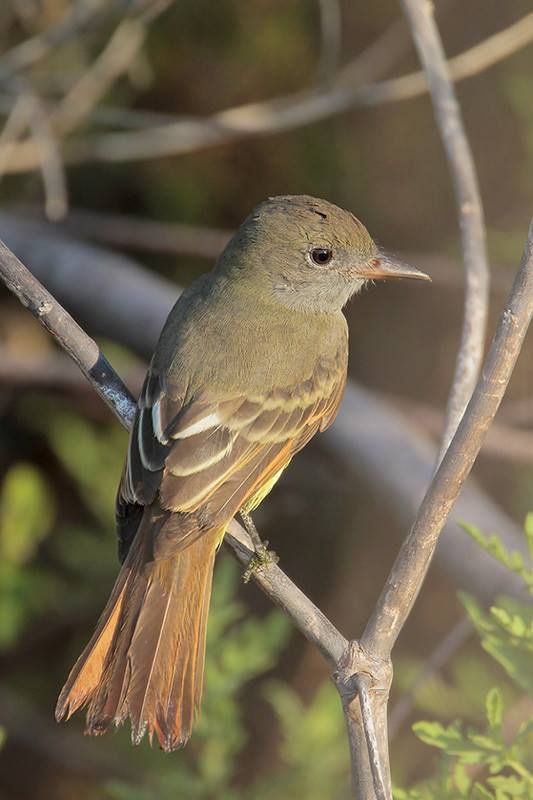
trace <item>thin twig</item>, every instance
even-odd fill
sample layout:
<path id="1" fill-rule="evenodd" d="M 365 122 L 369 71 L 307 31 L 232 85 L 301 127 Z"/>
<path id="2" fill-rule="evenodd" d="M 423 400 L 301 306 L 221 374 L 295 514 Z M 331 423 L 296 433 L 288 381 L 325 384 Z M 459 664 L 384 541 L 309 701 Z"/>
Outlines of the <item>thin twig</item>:
<path id="1" fill-rule="evenodd" d="M 424 72 L 417 72 L 395 79 L 361 87 L 335 86 L 328 91 L 290 96 L 265 103 L 252 103 L 220 112 L 204 120 L 193 118 L 147 131 L 111 134 L 78 143 L 72 153 L 73 160 L 97 159 L 114 161 L 144 159 L 192 152 L 249 136 L 280 132 L 314 122 L 349 110 L 357 106 L 369 106 L 408 99 L 424 94 L 427 89 Z M 458 81 L 484 70 L 533 41 L 533 12 L 513 25 L 449 61 L 450 75 Z"/>
<path id="2" fill-rule="evenodd" d="M 189 153 L 251 137 L 277 133 L 310 124 L 351 110 L 357 107 L 366 107 L 415 98 L 428 92 L 424 73 L 420 71 L 394 79 L 357 86 L 335 83 L 326 91 L 305 91 L 264 102 L 254 102 L 224 110 L 205 118 L 188 117 L 139 130 L 104 134 L 65 144 L 64 158 L 67 163 L 82 163 L 88 161 L 133 161 Z M 448 66 L 451 78 L 456 82 L 480 73 L 513 54 L 533 41 L 533 12 L 512 25 L 450 60 Z M 24 172 L 35 168 L 38 159 L 32 143 L 22 142 L 17 146 L 7 169 L 12 173 Z"/>
<path id="3" fill-rule="evenodd" d="M 114 83 L 129 67 L 138 54 L 144 42 L 146 34 L 146 27 L 142 20 L 127 18 L 119 24 L 100 54 L 64 96 L 59 105 L 51 116 L 51 122 L 56 130 L 65 135 L 80 125 L 90 114 L 94 108 Z"/>
<path id="4" fill-rule="evenodd" d="M 90 25 L 98 23 L 110 15 L 120 13 L 136 2 L 136 0 L 115 0 L 111 3 L 106 0 L 87 0 L 82 3 L 75 3 L 63 18 L 53 27 L 23 42 L 4 53 L 0 59 L 0 82 L 13 78 L 18 72 L 25 70 L 44 58 L 53 50 L 79 34 Z"/>
<path id="5" fill-rule="evenodd" d="M 427 0 L 400 0 L 408 18 L 420 59 L 427 78 L 439 131 L 446 151 L 456 197 L 463 252 L 465 276 L 465 292 L 462 334 L 452 385 L 448 400 L 439 461 L 447 449 L 474 389 L 483 358 L 488 310 L 490 278 L 486 250 L 486 236 L 481 199 L 471 149 L 465 132 L 460 109 L 456 98 L 440 36 L 433 17 L 433 4 Z"/>
<path id="6" fill-rule="evenodd" d="M 135 411 L 135 402 L 125 385 L 115 372 L 94 341 L 88 337 L 72 318 L 22 264 L 4 243 L 0 241 L 0 275 L 4 284 L 53 336 L 80 368 L 122 423 L 131 426 Z"/>
<path id="7" fill-rule="evenodd" d="M 133 258 L 66 237 L 50 227 L 0 213 L 0 235 L 33 272 L 71 313 L 93 332 L 120 343 L 146 359 L 151 357 L 164 321 L 181 289 L 175 284 L 143 268 Z M 337 420 L 316 442 L 341 466 L 347 485 L 357 484 L 380 504 L 386 504 L 395 522 L 393 532 L 398 536 L 411 525 L 432 474 L 436 453 L 433 443 L 401 413 L 374 393 L 349 379 Z M 470 591 L 482 602 L 490 602 L 498 592 L 518 596 L 522 583 L 468 538 L 456 521 L 465 519 L 483 530 L 498 530 L 509 550 L 521 550 L 525 555 L 527 550 L 521 530 L 493 499 L 470 479 L 458 499 L 453 516 L 447 523 L 436 557 L 437 565 L 457 587 Z"/>
<path id="8" fill-rule="evenodd" d="M 362 746 L 361 733 L 371 740 L 371 761 L 378 759 L 380 768 L 376 774 L 378 798 L 382 783 L 386 788 L 390 783 L 386 733 L 386 710 L 391 671 L 390 651 L 417 595 L 436 545 L 438 535 L 479 450 L 484 435 L 500 403 L 527 330 L 533 310 L 533 220 L 521 268 L 516 278 L 508 305 L 503 314 L 481 378 L 458 429 L 424 500 L 412 530 L 402 548 L 361 641 L 348 643 L 336 629 L 274 564 L 259 573 L 262 587 L 273 601 L 283 608 L 306 637 L 320 648 L 332 665 L 340 670 L 338 683 L 345 686 L 347 677 L 368 674 L 373 680 L 372 720 L 364 720 L 364 725 L 355 726 L 357 743 L 355 755 L 362 774 L 368 769 L 368 758 Z M 130 428 L 135 410 L 134 401 L 92 341 L 4 245 L 0 245 L 0 274 L 6 284 L 48 329 L 75 360 L 124 424 Z M 237 555 L 245 562 L 253 550 L 247 536 L 234 521 L 231 527 L 231 536 L 238 535 Z M 364 696 L 360 707 L 364 717 L 368 713 Z M 354 702 L 344 706 L 351 710 Z"/>
<path id="9" fill-rule="evenodd" d="M 121 423 L 130 431 L 136 409 L 136 403 L 123 382 L 113 369 L 96 344 L 4 244 L 0 241 L 0 277 L 4 283 L 53 336 L 80 368 L 97 392 L 113 411 Z M 322 613 L 274 563 L 263 568 L 253 577 L 275 604 L 283 608 L 306 638 L 318 647 L 334 667 L 340 659 L 348 644 L 344 638 Z M 254 551 L 253 544 L 244 529 L 234 520 L 230 526 L 228 540 L 240 561 L 247 564 Z"/>
<path id="10" fill-rule="evenodd" d="M 38 96 L 29 87 L 24 80 L 24 90 L 30 110 L 29 122 L 33 140 L 38 151 L 45 196 L 45 214 L 51 220 L 58 220 L 65 216 L 68 210 L 68 196 L 66 175 L 59 145 L 51 126 L 46 112 Z"/>

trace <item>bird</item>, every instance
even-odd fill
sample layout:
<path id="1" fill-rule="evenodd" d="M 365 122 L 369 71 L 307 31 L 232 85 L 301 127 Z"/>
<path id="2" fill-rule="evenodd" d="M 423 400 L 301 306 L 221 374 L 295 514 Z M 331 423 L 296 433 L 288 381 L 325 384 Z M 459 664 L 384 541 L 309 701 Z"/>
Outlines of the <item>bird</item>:
<path id="1" fill-rule="evenodd" d="M 77 709 L 87 706 L 86 732 L 96 736 L 130 719 L 132 743 L 138 744 L 146 733 L 167 753 L 181 747 L 189 740 L 202 697 L 206 631 L 215 556 L 232 518 L 240 512 L 251 528 L 250 514 L 265 497 L 298 451 L 333 422 L 345 388 L 348 361 L 348 327 L 342 308 L 365 284 L 381 279 L 430 279 L 424 273 L 384 253 L 355 215 L 325 200 L 303 195 L 270 197 L 254 208 L 219 256 L 212 271 L 199 277 L 178 299 L 166 321 L 150 363 L 138 403 L 116 501 L 116 515 L 120 571 L 92 638 L 72 669 L 56 703 L 56 720 L 68 719 Z M 266 558 L 254 536 L 259 557 Z"/>

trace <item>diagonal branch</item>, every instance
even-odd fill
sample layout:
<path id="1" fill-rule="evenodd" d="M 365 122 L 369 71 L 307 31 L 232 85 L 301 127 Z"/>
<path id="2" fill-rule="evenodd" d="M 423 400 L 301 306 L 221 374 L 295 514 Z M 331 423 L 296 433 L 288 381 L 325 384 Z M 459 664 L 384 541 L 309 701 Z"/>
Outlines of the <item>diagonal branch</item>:
<path id="1" fill-rule="evenodd" d="M 434 553 L 440 531 L 471 469 L 505 392 L 529 326 L 533 310 L 533 224 L 532 220 L 520 269 L 515 280 L 508 302 L 502 314 L 480 378 L 460 424 L 427 492 L 411 530 L 402 546 L 376 607 L 362 637 L 362 644 L 378 656 L 388 657 L 416 598 Z"/>
<path id="2" fill-rule="evenodd" d="M 115 0 L 109 3 L 102 0 L 89 0 L 89 2 L 75 4 L 55 26 L 38 34 L 5 52 L 0 59 L 0 82 L 10 79 L 23 70 L 26 70 L 47 56 L 55 49 L 76 36 L 88 27 L 104 20 L 107 16 L 127 12 L 129 6 L 136 4 L 139 0 Z"/>
<path id="3" fill-rule="evenodd" d="M 533 311 L 533 220 L 521 267 L 501 319 L 481 377 L 461 423 L 425 497 L 414 525 L 401 550 L 360 642 L 347 642 L 332 624 L 277 566 L 270 565 L 257 574 L 259 585 L 275 603 L 283 608 L 306 638 L 321 650 L 335 670 L 335 679 L 342 697 L 352 746 L 354 784 L 357 797 L 371 798 L 375 794 L 378 799 L 390 797 L 390 770 L 388 761 L 386 713 L 391 674 L 390 652 L 415 600 L 434 552 L 438 537 L 447 516 L 471 468 L 505 391 L 525 336 Z M 131 427 L 135 406 L 133 400 L 96 345 L 10 251 L 0 242 L 0 277 L 74 359 L 126 427 Z M 248 537 L 234 521 L 231 525 L 230 542 L 241 561 L 246 562 L 252 550 Z M 362 690 L 361 698 L 356 697 L 359 686 Z M 351 685 L 352 699 L 346 699 Z"/>
<path id="4" fill-rule="evenodd" d="M 120 343 L 146 359 L 150 358 L 165 318 L 180 291 L 180 287 L 144 269 L 130 257 L 65 237 L 48 227 L 0 214 L 0 236 L 69 312 L 92 332 Z M 408 419 L 382 398 L 349 379 L 336 422 L 320 438 L 316 445 L 328 452 L 341 466 L 347 482 L 355 482 L 389 508 L 395 520 L 394 533 L 398 535 L 410 527 L 434 470 L 436 453 L 433 445 Z M 447 524 L 436 557 L 439 569 L 443 570 L 457 587 L 470 591 L 482 602 L 490 602 L 497 593 L 516 594 L 522 584 L 465 536 L 457 521 L 466 519 L 481 529 L 499 530 L 508 549 L 526 550 L 521 530 L 497 504 L 470 479 L 464 489 Z M 418 256 L 413 262 L 431 273 L 432 261 L 424 262 Z"/>
<path id="5" fill-rule="evenodd" d="M 135 401 L 122 381 L 99 349 L 95 341 L 84 332 L 74 320 L 5 245 L 0 240 L 0 278 L 7 287 L 53 336 L 60 345 L 73 359 L 122 424 L 129 430 L 132 426 L 136 408 Z M 340 661 L 348 643 L 327 618 L 275 564 L 264 567 L 253 576 L 256 581 L 273 602 L 284 610 L 307 639 L 318 647 L 333 667 Z M 231 524 L 228 539 L 238 559 L 247 565 L 253 553 L 253 546 L 245 530 L 234 520 Z"/>

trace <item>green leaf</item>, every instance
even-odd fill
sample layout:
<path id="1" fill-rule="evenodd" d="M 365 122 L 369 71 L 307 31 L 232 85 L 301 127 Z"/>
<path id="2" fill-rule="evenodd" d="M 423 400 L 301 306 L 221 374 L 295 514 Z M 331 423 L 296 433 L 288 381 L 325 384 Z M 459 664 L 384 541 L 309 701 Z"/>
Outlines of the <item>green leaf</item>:
<path id="1" fill-rule="evenodd" d="M 497 797 L 505 793 L 506 796 L 522 798 L 525 798 L 531 795 L 526 794 L 527 790 L 527 784 L 523 779 L 516 776 L 499 776 L 495 777 L 490 777 L 487 779 L 487 783 L 496 790 Z"/>
<path id="2" fill-rule="evenodd" d="M 526 516 L 524 527 L 530 560 L 533 566 L 533 512 L 529 512 Z"/>
<path id="3" fill-rule="evenodd" d="M 473 788 L 472 796 L 472 800 L 495 800 L 495 795 L 493 794 L 480 783 L 476 783 Z"/>
<path id="4" fill-rule="evenodd" d="M 413 725 L 413 730 L 418 737 L 425 743 L 438 748 L 443 749 L 448 753 L 450 747 L 464 741 L 459 725 L 455 723 L 446 727 L 437 722 L 419 721 Z"/>
<path id="5" fill-rule="evenodd" d="M 501 690 L 495 687 L 488 692 L 486 699 L 486 714 L 488 722 L 491 728 L 500 730 L 503 717 L 503 696 Z"/>
<path id="6" fill-rule="evenodd" d="M 33 556 L 39 544 L 48 534 L 54 517 L 54 505 L 47 484 L 39 470 L 30 464 L 20 463 L 8 469 L 0 495 L 0 559 L 15 564 L 24 564 Z"/>
<path id="7" fill-rule="evenodd" d="M 524 559 L 522 553 L 518 551 L 509 551 L 498 536 L 494 535 L 489 536 L 485 536 L 479 529 L 474 526 L 463 523 L 460 525 L 473 539 L 478 544 L 487 552 L 506 567 L 520 576 L 525 582 L 528 587 L 533 591 L 533 567 L 525 565 Z M 526 537 L 529 545 L 529 540 L 527 532 Z"/>
<path id="8" fill-rule="evenodd" d="M 457 763 L 454 770 L 454 781 L 458 791 L 462 797 L 467 797 L 472 783 L 471 779 L 466 769 L 463 764 Z"/>

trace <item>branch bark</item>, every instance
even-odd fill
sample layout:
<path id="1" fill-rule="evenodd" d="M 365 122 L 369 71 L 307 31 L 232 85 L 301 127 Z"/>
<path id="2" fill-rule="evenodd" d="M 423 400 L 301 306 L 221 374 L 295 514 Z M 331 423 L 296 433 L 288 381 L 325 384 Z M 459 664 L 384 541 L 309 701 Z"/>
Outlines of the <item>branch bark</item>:
<path id="1" fill-rule="evenodd" d="M 481 377 L 461 423 L 425 497 L 412 529 L 403 545 L 360 642 L 348 642 L 331 623 L 276 565 L 266 567 L 256 575 L 259 585 L 275 603 L 283 608 L 306 638 L 320 649 L 335 670 L 335 679 L 343 701 L 351 743 L 355 797 L 381 799 L 390 797 L 390 772 L 387 741 L 387 704 L 392 672 L 390 653 L 420 589 L 435 549 L 440 531 L 480 449 L 482 441 L 501 401 L 526 334 L 533 311 L 533 220 L 521 267 L 514 284 L 508 304 L 503 313 Z M 93 385 L 127 428 L 131 427 L 135 404 L 125 387 L 101 354 L 97 346 L 38 282 L 4 244 L 0 243 L 0 275 L 5 284 L 54 336 L 81 368 Z M 229 542 L 242 562 L 246 563 L 252 551 L 251 543 L 243 529 L 233 520 Z"/>
<path id="2" fill-rule="evenodd" d="M 20 220 L 0 213 L 0 236 L 78 321 L 93 333 L 115 340 L 149 359 L 164 321 L 180 290 L 178 286 L 144 270 L 132 259 L 101 248 L 68 239 L 47 226 Z M 432 475 L 436 454 L 434 444 L 402 414 L 380 397 L 350 380 L 335 424 L 319 439 L 318 444 L 339 462 L 348 482 L 356 482 L 390 508 L 398 524 L 395 530 L 398 534 L 410 526 Z M 515 594 L 521 590 L 521 582 L 478 548 L 456 523 L 465 519 L 483 530 L 498 530 L 508 548 L 526 552 L 521 531 L 502 509 L 470 479 L 455 507 L 453 519 L 448 521 L 436 555 L 437 563 L 458 587 L 467 589 L 483 602 L 490 602 L 497 593 Z M 414 260 L 422 269 L 424 264 Z"/>
<path id="3" fill-rule="evenodd" d="M 480 450 L 482 442 L 502 400 L 528 329 L 533 311 L 533 223 L 532 219 L 521 265 L 507 304 L 502 314 L 480 378 L 466 410 L 425 496 L 412 528 L 402 546 L 361 639 L 361 646 L 376 658 L 388 659 L 419 592 L 434 554 L 440 532 Z M 382 765 L 388 765 L 388 755 L 381 751 Z M 386 708 L 388 698 L 382 693 L 379 702 Z"/>
<path id="4" fill-rule="evenodd" d="M 401 549 L 373 614 L 362 637 L 362 644 L 383 658 L 391 651 L 415 600 L 428 568 L 444 523 L 473 465 L 485 436 L 502 400 L 528 329 L 533 311 L 533 224 L 532 220 L 520 268 L 513 286 L 510 297 L 502 314 L 480 378 L 456 433 L 426 494 L 412 528 Z"/>

